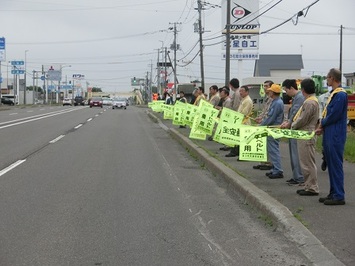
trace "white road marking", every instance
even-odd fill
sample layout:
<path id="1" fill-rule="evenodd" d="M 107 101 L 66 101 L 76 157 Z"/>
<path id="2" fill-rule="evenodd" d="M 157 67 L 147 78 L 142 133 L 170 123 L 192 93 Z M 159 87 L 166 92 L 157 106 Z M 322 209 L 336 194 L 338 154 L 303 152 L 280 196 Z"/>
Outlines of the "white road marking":
<path id="1" fill-rule="evenodd" d="M 89 122 L 94 118 L 90 118 L 86 121 Z"/>
<path id="2" fill-rule="evenodd" d="M 209 243 L 208 246 L 212 252 L 212 248 Z"/>
<path id="3" fill-rule="evenodd" d="M 64 137 L 66 135 L 61 135 L 56 138 L 50 141 L 49 143 L 53 143 L 52 144 L 58 141 Z"/>
<path id="4" fill-rule="evenodd" d="M 80 128 L 83 124 L 80 124 L 75 127 L 74 128 L 76 129 Z"/>
<path id="5" fill-rule="evenodd" d="M 41 111 L 46 110 L 43 108 L 41 109 L 39 110 Z"/>
<path id="6" fill-rule="evenodd" d="M 29 113 L 33 112 L 33 110 L 28 110 L 30 111 L 26 111 Z"/>
<path id="7" fill-rule="evenodd" d="M 63 114 L 74 111 L 79 110 L 74 108 L 69 110 L 59 111 L 53 112 L 46 114 L 37 115 L 25 118 L 23 118 L 11 121 L 4 122 L 0 123 L 0 125 L 5 124 L 9 124 L 8 125 L 2 126 L 0 126 L 0 129 L 15 126 L 21 124 L 30 122 L 58 115 Z M 22 121 L 20 122 L 12 123 L 16 121 Z M 26 121 L 23 121 L 24 120 Z M 13 124 L 10 124 L 11 123 Z"/>
<path id="8" fill-rule="evenodd" d="M 21 164 L 27 160 L 25 159 L 23 160 L 19 160 L 16 162 L 7 167 L 0 171 L 0 176 L 1 176 L 13 169 Z"/>
<path id="9" fill-rule="evenodd" d="M 95 117 L 98 117 L 100 115 L 96 114 Z"/>
<path id="10" fill-rule="evenodd" d="M 8 115 L 17 115 L 19 113 L 11 113 Z"/>

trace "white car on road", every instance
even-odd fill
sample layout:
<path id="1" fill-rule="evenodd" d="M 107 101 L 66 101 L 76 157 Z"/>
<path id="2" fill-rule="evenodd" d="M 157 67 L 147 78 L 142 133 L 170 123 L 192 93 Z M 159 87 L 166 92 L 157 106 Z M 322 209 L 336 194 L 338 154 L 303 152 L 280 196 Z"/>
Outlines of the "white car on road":
<path id="1" fill-rule="evenodd" d="M 114 98 L 112 102 L 112 109 L 119 108 L 127 109 L 125 108 L 127 108 L 127 104 L 126 99 L 122 98 Z"/>
<path id="2" fill-rule="evenodd" d="M 68 105 L 72 106 L 72 99 L 68 98 L 64 98 L 63 101 L 63 106 Z"/>

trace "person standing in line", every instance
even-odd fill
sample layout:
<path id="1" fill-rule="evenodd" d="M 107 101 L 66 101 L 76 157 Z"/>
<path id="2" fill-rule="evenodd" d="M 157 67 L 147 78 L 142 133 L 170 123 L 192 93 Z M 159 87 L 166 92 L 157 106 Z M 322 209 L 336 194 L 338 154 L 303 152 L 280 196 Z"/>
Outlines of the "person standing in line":
<path id="1" fill-rule="evenodd" d="M 194 105 L 197 105 L 198 106 L 201 100 L 201 99 L 205 99 L 204 90 L 204 88 L 200 87 L 198 87 L 197 92 L 197 97 L 194 103 Z"/>
<path id="2" fill-rule="evenodd" d="M 232 107 L 231 109 L 237 112 L 241 102 L 240 87 L 239 89 L 240 84 L 238 79 L 236 78 L 234 78 L 230 80 L 229 85 L 230 90 L 234 93 L 230 96 L 232 101 Z M 238 153 L 239 151 L 237 146 L 234 146 L 234 147 L 230 149 L 230 153 L 229 153 L 224 156 L 229 157 L 234 157 L 238 156 Z"/>
<path id="3" fill-rule="evenodd" d="M 249 125 L 251 124 L 250 120 L 249 116 L 250 117 L 253 111 L 253 102 L 249 95 L 249 88 L 246 86 L 241 86 L 239 90 L 240 95 L 241 97 L 241 101 L 239 107 L 237 111 L 243 114 L 244 118 L 242 122 L 244 124 Z M 231 149 L 229 153 L 224 156 L 228 157 L 235 157 L 239 155 L 239 148 L 240 147 L 236 146 Z"/>
<path id="4" fill-rule="evenodd" d="M 165 97 L 165 104 L 173 104 L 173 99 L 169 92 L 168 91 L 164 93 Z"/>
<path id="5" fill-rule="evenodd" d="M 269 93 L 268 89 L 274 84 L 274 82 L 270 80 L 268 80 L 264 82 L 263 86 L 265 93 L 265 97 L 263 103 L 263 108 L 261 113 L 255 119 L 255 120 L 259 125 L 263 119 L 264 119 L 267 114 L 267 113 L 272 101 L 272 99 L 273 98 L 269 97 Z"/>
<path id="6" fill-rule="evenodd" d="M 214 85 L 212 85 L 209 89 L 210 93 L 209 104 L 210 102 L 213 106 L 217 106 L 219 102 L 220 99 L 218 91 L 218 86 Z"/>
<path id="7" fill-rule="evenodd" d="M 292 103 L 288 113 L 287 119 L 281 124 L 280 128 L 290 129 L 293 119 L 305 100 L 302 92 L 297 88 L 297 84 L 295 79 L 287 79 L 281 84 L 284 88 L 287 95 L 292 99 Z M 301 170 L 299 157 L 298 152 L 297 143 L 298 143 L 297 139 L 289 139 L 289 151 L 291 164 L 292 174 L 293 174 L 292 178 L 286 181 L 290 185 L 300 185 L 304 183 L 304 177 Z"/>
<path id="8" fill-rule="evenodd" d="M 317 126 L 319 115 L 319 106 L 317 97 L 315 95 L 315 83 L 312 79 L 304 79 L 301 83 L 301 92 L 305 99 L 302 106 L 299 109 L 293 118 L 291 128 L 297 130 L 301 130 L 313 132 Z M 303 173 L 304 179 L 304 189 L 297 190 L 297 193 L 301 196 L 315 196 L 319 195 L 319 189 L 317 177 L 317 168 L 315 158 L 315 148 L 316 138 L 314 137 L 309 140 L 299 140 L 297 144 L 299 156 L 300 164 Z"/>
<path id="9" fill-rule="evenodd" d="M 330 91 L 332 90 L 332 87 L 328 87 L 328 91 L 327 92 L 322 94 L 318 97 L 319 107 L 319 122 L 320 122 L 322 118 L 322 114 L 325 108 L 326 104 L 327 101 L 330 95 Z M 323 154 L 321 167 L 322 171 L 325 171 L 327 167 L 326 161 L 325 159 L 324 152 L 322 149 L 322 156 Z"/>
<path id="10" fill-rule="evenodd" d="M 210 92 L 209 97 L 209 103 L 213 105 L 213 107 L 214 107 L 218 106 L 220 99 L 218 86 L 216 85 L 212 85 L 209 89 Z M 210 141 L 214 140 L 213 139 L 214 130 L 212 136 L 209 136 L 208 139 Z"/>
<path id="11" fill-rule="evenodd" d="M 221 111 L 223 108 L 227 108 L 232 109 L 232 101 L 230 97 L 229 96 L 230 91 L 228 87 L 226 86 L 223 87 L 219 89 L 220 100 L 216 107 L 215 108 Z"/>
<path id="12" fill-rule="evenodd" d="M 278 84 L 273 84 L 267 91 L 269 92 L 269 96 L 272 100 L 271 104 L 268 110 L 267 116 L 264 118 L 260 124 L 260 126 L 279 126 L 283 122 L 284 114 L 284 104 L 280 96 L 281 92 L 281 88 Z M 279 139 L 275 139 L 269 135 L 267 138 L 267 145 L 268 155 L 273 165 L 271 171 L 265 174 L 271 179 L 276 179 L 284 177 L 282 168 L 281 163 L 281 158 L 279 146 Z"/>
<path id="13" fill-rule="evenodd" d="M 330 193 L 325 197 L 318 198 L 320 202 L 326 205 L 345 205 L 344 177 L 343 162 L 344 151 L 347 131 L 347 93 L 341 86 L 341 73 L 339 69 L 333 68 L 328 72 L 327 79 L 327 85 L 332 87 L 332 89 L 325 108 L 322 115 L 322 118 L 318 127 L 315 132 L 318 135 L 323 134 L 323 147 L 325 158 L 327 163 L 330 186 Z"/>
<path id="14" fill-rule="evenodd" d="M 232 102 L 232 110 L 237 111 L 239 107 L 241 100 L 241 96 L 239 90 L 239 88 L 240 84 L 238 79 L 236 78 L 234 78 L 230 80 L 229 84 L 229 88 L 233 93 L 233 95 L 230 95 Z"/>
<path id="15" fill-rule="evenodd" d="M 186 99 L 184 91 L 180 91 L 179 94 L 180 96 L 179 101 L 183 103 L 187 103 L 187 99 Z M 186 128 L 186 126 L 184 125 L 180 125 L 179 128 Z"/>
<path id="16" fill-rule="evenodd" d="M 198 95 L 198 90 L 199 89 L 195 88 L 192 93 L 190 104 L 194 104 L 195 101 Z"/>
<path id="17" fill-rule="evenodd" d="M 179 101 L 183 103 L 187 103 L 187 99 L 186 99 L 184 91 L 181 91 L 179 92 L 180 96 Z"/>
<path id="18" fill-rule="evenodd" d="M 232 107 L 232 102 L 230 96 L 229 98 L 230 89 L 226 86 L 221 87 L 223 88 L 219 88 L 220 101 L 219 102 L 215 108 L 219 110 L 219 114 L 218 117 L 219 117 L 223 108 L 226 108 L 231 109 Z M 226 146 L 221 147 L 220 150 L 225 151 L 227 151 L 231 149 L 230 147 L 225 145 Z"/>
<path id="19" fill-rule="evenodd" d="M 265 97 L 263 100 L 263 108 L 261 114 L 257 117 L 255 118 L 255 122 L 259 124 L 260 124 L 262 120 L 266 117 L 268 110 L 272 102 L 272 98 L 270 97 L 269 96 L 269 92 L 267 91 L 274 83 L 274 82 L 270 80 L 266 80 L 263 85 L 263 88 L 265 93 Z M 271 170 L 272 168 L 272 163 L 270 162 L 263 162 L 261 163 L 253 166 L 253 169 L 266 170 Z"/>

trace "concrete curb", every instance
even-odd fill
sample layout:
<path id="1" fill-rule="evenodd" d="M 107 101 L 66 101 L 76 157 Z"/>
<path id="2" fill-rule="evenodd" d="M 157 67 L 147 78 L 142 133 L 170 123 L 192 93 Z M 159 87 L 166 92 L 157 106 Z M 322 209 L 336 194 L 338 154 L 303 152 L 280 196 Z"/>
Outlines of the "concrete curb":
<path id="1" fill-rule="evenodd" d="M 210 155 L 200 147 L 174 129 L 166 126 L 151 112 L 147 111 L 148 116 L 176 139 L 186 148 L 203 162 L 209 170 L 221 176 L 224 180 L 244 197 L 245 202 L 251 205 L 265 215 L 269 217 L 275 222 L 277 226 L 289 240 L 295 243 L 303 254 L 308 258 L 313 265 L 322 266 L 344 266 L 344 264 L 340 261 L 313 235 L 301 222 L 296 219 L 289 209 L 265 192 L 257 187 L 246 179 Z"/>

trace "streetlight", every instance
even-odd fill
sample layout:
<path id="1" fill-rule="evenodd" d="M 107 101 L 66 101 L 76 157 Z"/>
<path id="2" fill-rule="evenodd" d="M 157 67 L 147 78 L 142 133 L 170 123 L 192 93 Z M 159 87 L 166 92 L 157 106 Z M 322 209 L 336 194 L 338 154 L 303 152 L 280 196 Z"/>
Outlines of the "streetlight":
<path id="1" fill-rule="evenodd" d="M 25 55 L 24 70 L 24 105 L 26 105 L 26 87 L 27 89 L 26 77 L 27 61 L 27 52 L 30 50 L 25 50 Z"/>

